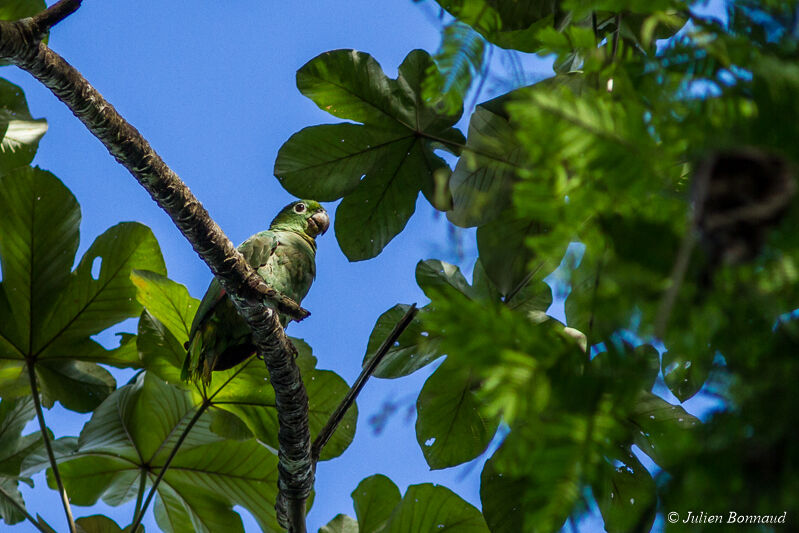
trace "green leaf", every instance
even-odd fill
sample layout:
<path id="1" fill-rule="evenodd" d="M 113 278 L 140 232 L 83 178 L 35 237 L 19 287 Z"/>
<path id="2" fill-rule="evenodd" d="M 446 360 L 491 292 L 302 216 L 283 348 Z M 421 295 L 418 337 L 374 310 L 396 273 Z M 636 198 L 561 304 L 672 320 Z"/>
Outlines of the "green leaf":
<path id="1" fill-rule="evenodd" d="M 405 329 L 377 367 L 373 375 L 379 378 L 395 378 L 408 375 L 432 362 L 442 355 L 439 350 L 440 337 L 436 335 L 430 335 L 423 325 L 422 320 L 419 316 L 425 313 L 424 307 Z M 405 304 L 398 304 L 384 313 L 378 318 L 370 336 L 362 365 L 364 368 L 376 354 L 383 342 L 390 334 L 394 327 L 405 314 L 410 306 Z"/>
<path id="2" fill-rule="evenodd" d="M 517 170 L 523 166 L 525 158 L 520 144 L 515 136 L 505 104 L 517 95 L 519 91 L 514 91 L 478 105 L 470 119 L 466 145 L 450 179 L 450 189 L 453 201 L 453 209 L 446 214 L 451 223 L 463 227 L 479 226 L 491 221 L 510 205 L 510 196 Z"/>
<path id="3" fill-rule="evenodd" d="M 361 481 L 356 489 L 351 493 L 358 522 L 359 530 L 366 532 L 379 532 L 385 527 L 395 508 L 401 501 L 401 495 L 397 486 L 387 477 L 381 474 L 376 474 Z"/>
<path id="4" fill-rule="evenodd" d="M 359 526 L 357 521 L 347 515 L 339 514 L 324 526 L 319 529 L 319 533 L 359 533 Z"/>
<path id="5" fill-rule="evenodd" d="M 113 520 L 103 515 L 93 515 L 91 516 L 78 518 L 75 522 L 79 533 L 128 533 L 130 531 L 130 526 L 124 529 L 120 528 Z M 137 533 L 144 533 L 144 527 L 140 524 L 137 529 Z"/>
<path id="6" fill-rule="evenodd" d="M 479 227 L 477 231 L 477 244 L 480 261 L 488 276 L 503 296 L 513 295 L 522 287 L 528 276 L 537 274 L 541 280 L 549 274 L 541 263 L 532 266 L 531 262 L 535 255 L 526 243 L 527 238 L 546 232 L 546 227 L 537 221 L 518 217 L 513 210 L 506 210 L 494 220 Z"/>
<path id="7" fill-rule="evenodd" d="M 402 230 L 415 209 L 416 200 L 420 191 L 437 205 L 436 184 L 449 175 L 449 166 L 432 151 L 441 147 L 457 154 L 464 137 L 452 127 L 460 116 L 460 112 L 443 113 L 434 109 L 421 98 L 421 85 L 425 70 L 435 66 L 427 53 L 419 50 L 412 51 L 401 64 L 397 80 L 387 78 L 375 60 L 367 54 L 350 50 L 337 50 L 320 55 L 301 68 L 297 75 L 298 89 L 321 107 L 335 116 L 364 123 L 313 126 L 298 132 L 281 147 L 275 165 L 275 174 L 285 188 L 294 195 L 330 201 L 343 197 L 336 214 L 335 230 L 341 248 L 352 262 L 376 256 L 396 234 Z"/>
<path id="8" fill-rule="evenodd" d="M 18 483 L 16 479 L 5 477 L 0 477 L 0 517 L 2 517 L 6 524 L 13 525 L 25 520 L 25 516 L 18 507 L 18 505 L 25 509 L 24 501 L 17 487 Z M 13 502 L 16 502 L 16 506 Z"/>
<path id="9" fill-rule="evenodd" d="M 165 274 L 165 268 L 158 244 L 149 228 L 137 223 L 121 223 L 111 228 L 98 237 L 83 256 L 64 292 L 53 307 L 36 347 L 47 355 L 54 356 L 53 341 L 63 342 L 67 339 L 81 338 L 96 334 L 124 319 L 137 316 L 142 308 L 136 300 L 136 287 L 131 283 L 130 274 L 133 269 L 145 269 Z M 97 258 L 101 258 L 99 275 L 96 280 L 92 275 L 93 264 Z"/>
<path id="10" fill-rule="evenodd" d="M 469 370 L 446 360 L 426 382 L 417 400 L 416 438 L 431 469 L 447 468 L 466 462 L 478 456 L 486 449 L 498 427 L 498 419 L 483 416 L 480 409 L 482 404 L 476 393 L 479 388 L 479 378 Z"/>
<path id="11" fill-rule="evenodd" d="M 700 420 L 688 413 L 680 406 L 670 404 L 661 398 L 648 392 L 641 394 L 629 418 L 633 432 L 633 442 L 654 461 L 663 468 L 668 468 L 677 463 L 680 459 L 684 450 L 690 450 L 694 432 L 700 425 Z"/>
<path id="12" fill-rule="evenodd" d="M 434 103 L 442 102 L 446 109 L 451 112 L 455 112 L 463 106 L 464 99 L 472 83 L 473 79 L 479 75 L 482 69 L 485 48 L 483 39 L 467 25 L 456 21 L 445 26 L 442 32 L 441 44 L 434 57 L 437 67 L 429 69 L 422 85 L 424 100 Z"/>
<path id="13" fill-rule="evenodd" d="M 601 484 L 595 487 L 595 497 L 605 522 L 605 530 L 613 532 L 627 532 L 650 531 L 655 518 L 657 505 L 657 500 L 654 480 L 646 469 L 634 455 L 627 448 L 620 460 L 616 459 L 613 467 L 607 465 L 611 472 L 606 474 Z"/>
<path id="14" fill-rule="evenodd" d="M 487 533 L 488 529 L 480 511 L 445 487 L 427 483 L 410 486 L 403 497 L 402 501 L 393 514 L 385 530 L 389 533 L 405 533 L 411 531 L 436 531 L 466 533 Z"/>
<path id="15" fill-rule="evenodd" d="M 18 488 L 22 459 L 41 445 L 41 434 L 37 433 L 23 437 L 21 434 L 25 426 L 35 415 L 33 399 L 29 397 L 13 401 L 4 398 L 0 403 L 0 515 L 8 525 L 12 525 L 25 519 L 24 515 L 17 506 L 26 507 Z"/>
<path id="16" fill-rule="evenodd" d="M 0 212 L 5 213 L 0 219 L 0 254 L 3 276 L 2 287 L 9 314 L 0 317 L 0 333 L 6 344 L 16 352 L 15 356 L 19 358 L 31 351 L 30 339 L 41 336 L 42 330 L 46 329 L 47 311 L 53 308 L 54 301 L 70 281 L 70 271 L 78 245 L 79 237 L 80 209 L 72 193 L 53 175 L 37 168 L 22 167 L 0 177 Z"/>
<path id="17" fill-rule="evenodd" d="M 337 50 L 320 54 L 297 71 L 297 86 L 301 93 L 312 100 L 322 109 L 337 117 L 365 123 L 381 124 L 386 119 L 394 119 L 397 112 L 397 105 L 391 92 L 395 82 L 387 77 L 375 59 L 368 54 L 352 50 Z"/>
<path id="18" fill-rule="evenodd" d="M 140 270 L 132 270 L 131 279 L 137 289 L 136 298 L 148 311 L 154 317 L 170 331 L 181 345 L 188 341 L 192 320 L 199 304 L 198 300 L 191 297 L 186 287 L 173 281 L 158 273 Z"/>
<path id="19" fill-rule="evenodd" d="M 78 244 L 80 210 L 71 192 L 52 174 L 36 169 L 22 167 L 0 177 L 0 210 L 7 215 L 0 218 L 0 257 L 3 269 L 3 281 L 0 287 L 0 356 L 4 361 L 0 368 L 0 388 L 5 398 L 27 393 L 25 361 L 33 360 L 48 405 L 57 400 L 69 408 L 86 412 L 97 406 L 115 385 L 110 373 L 90 363 L 104 363 L 121 367 L 139 367 L 138 357 L 128 341 L 116 349 L 106 350 L 90 337 L 122 320 L 137 315 L 141 308 L 135 300 L 136 289 L 129 279 L 131 268 L 141 268 L 166 272 L 157 242 L 149 229 L 137 223 L 122 223 L 108 230 L 93 243 L 74 272 L 70 272 Z M 99 266 L 99 275 L 92 272 Z"/>
<path id="20" fill-rule="evenodd" d="M 491 2 L 487 0 L 437 0 L 438 4 L 459 20 L 471 26 L 489 41 L 503 48 L 510 48 L 525 52 L 535 52 L 541 47 L 537 37 L 538 32 L 542 28 L 553 25 L 564 16 L 556 2 L 537 0 L 519 0 L 511 2 Z"/>
<path id="21" fill-rule="evenodd" d="M 149 371 L 154 373 L 167 383 L 186 388 L 190 388 L 189 384 L 181 381 L 181 370 L 186 354 L 186 350 L 166 327 L 146 310 L 144 310 L 139 320 L 136 341 L 137 350 L 143 366 Z"/>
<path id="22" fill-rule="evenodd" d="M 116 388 L 115 380 L 109 371 L 95 364 L 83 361 L 69 360 L 52 360 L 44 360 L 36 366 L 36 370 L 42 396 L 43 403 L 49 407 L 57 400 L 66 408 L 77 412 L 86 413 L 91 411 Z"/>
<path id="23" fill-rule="evenodd" d="M 100 498 L 110 505 L 119 505 L 136 497 L 142 470 L 146 471 L 147 483 L 152 483 L 197 408 L 189 393 L 168 385 L 155 376 L 145 372 L 139 375 L 134 382 L 117 390 L 105 400 L 82 430 L 77 453 L 61 464 L 59 469 L 73 503 L 79 505 L 92 505 Z M 276 495 L 277 457 L 255 440 L 237 441 L 224 440 L 210 430 L 211 416 L 202 415 L 183 442 L 157 490 L 156 519 L 163 531 L 243 531 L 240 518 L 231 508 L 238 504 L 249 510 L 262 528 L 269 531 L 278 531 L 274 508 Z M 48 472 L 48 483 L 53 486 L 52 474 Z"/>
<path id="24" fill-rule="evenodd" d="M 691 398 L 700 390 L 707 379 L 712 365 L 712 354 L 693 357 L 686 357 L 673 351 L 663 353 L 662 360 L 663 375 L 666 384 L 674 395 L 682 402 Z"/>
<path id="25" fill-rule="evenodd" d="M 485 464 L 481 476 L 480 492 L 483 515 L 492 533 L 516 533 L 524 530 L 524 522 L 525 516 L 523 502 L 523 497 L 529 481 L 522 477 L 507 475 L 495 468 L 495 460 L 492 456 Z"/>
<path id="26" fill-rule="evenodd" d="M 16 168 L 27 166 L 32 161 L 37 150 L 39 141 L 47 130 L 47 122 L 43 119 L 33 119 L 29 111 L 23 91 L 17 86 L 0 77 L 0 174 L 5 174 Z M 21 12 L 30 11 L 19 4 L 8 6 L 6 1 L 6 5 L 0 6 L 0 19 L 11 20 L 35 14 L 39 10 L 17 17 Z M 41 5 L 41 10 L 45 9 L 46 5 L 42 2 L 34 2 Z M 12 19 L 6 19 L 5 16 L 15 17 Z"/>
<path id="27" fill-rule="evenodd" d="M 269 380 L 269 374 L 263 362 L 254 357 L 241 365 L 229 370 L 214 372 L 210 386 L 204 392 L 200 385 L 194 384 L 192 390 L 196 403 L 200 403 L 204 397 L 212 397 L 213 409 L 222 409 L 240 418 L 258 440 L 278 450 L 278 424 L 274 390 Z M 292 339 L 299 352 L 296 362 L 300 370 L 309 400 L 309 423 L 312 439 L 321 431 L 333 411 L 349 389 L 347 383 L 334 372 L 315 368 L 317 360 L 311 353 L 310 347 L 300 339 Z M 347 413 L 334 434 L 322 451 L 320 460 L 327 460 L 338 456 L 348 447 L 354 437 L 357 420 L 357 407 L 353 406 Z"/>
<path id="28" fill-rule="evenodd" d="M 416 281 L 427 297 L 433 299 L 437 294 L 446 292 L 453 289 L 469 297 L 473 295 L 472 287 L 470 286 L 458 267 L 454 265 L 435 259 L 431 259 L 418 262 L 416 269 Z"/>
<path id="29" fill-rule="evenodd" d="M 0 20 L 13 21 L 32 16 L 46 9 L 46 3 L 42 0 L 5 0 L 0 7 Z"/>

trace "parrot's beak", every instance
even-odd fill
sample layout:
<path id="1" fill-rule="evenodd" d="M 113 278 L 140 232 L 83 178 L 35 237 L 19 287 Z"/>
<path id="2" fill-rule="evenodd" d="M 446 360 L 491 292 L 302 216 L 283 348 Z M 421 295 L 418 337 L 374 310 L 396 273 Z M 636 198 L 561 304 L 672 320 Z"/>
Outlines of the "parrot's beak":
<path id="1" fill-rule="evenodd" d="M 312 215 L 308 221 L 309 227 L 315 235 L 321 235 L 325 233 L 329 227 L 330 220 L 328 215 L 326 211 L 318 211 Z"/>

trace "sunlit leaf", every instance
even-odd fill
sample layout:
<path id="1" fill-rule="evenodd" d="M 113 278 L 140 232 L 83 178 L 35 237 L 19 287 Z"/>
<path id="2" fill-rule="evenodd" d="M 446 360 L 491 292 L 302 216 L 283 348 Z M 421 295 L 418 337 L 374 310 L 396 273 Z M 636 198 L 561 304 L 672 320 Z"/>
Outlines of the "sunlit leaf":
<path id="1" fill-rule="evenodd" d="M 187 342 L 193 318 L 199 304 L 199 301 L 191 297 L 185 287 L 157 273 L 135 269 L 131 274 L 131 280 L 137 288 L 137 300 L 172 333 L 180 344 Z"/>
<path id="2" fill-rule="evenodd" d="M 47 122 L 43 119 L 32 119 L 22 89 L 0 77 L 0 174 L 7 173 L 12 170 L 30 164 L 37 150 L 39 141 L 47 130 Z M 15 5 L 9 6 L 7 1 L 0 9 L 0 19 L 12 20 L 29 16 L 45 8 L 44 1 L 26 2 L 17 1 Z M 30 8 L 34 4 L 40 4 L 39 8 L 31 12 Z M 14 17 L 9 19 L 5 17 Z"/>
<path id="3" fill-rule="evenodd" d="M 205 397 L 212 397 L 213 409 L 222 409 L 237 416 L 261 442 L 278 449 L 278 422 L 274 390 L 264 363 L 256 358 L 252 358 L 243 364 L 226 371 L 214 372 L 211 384 L 204 393 L 198 384 L 193 386 L 194 401 L 198 403 Z M 300 370 L 309 400 L 309 423 L 312 439 L 318 434 L 349 388 L 345 381 L 334 372 L 315 368 L 317 360 L 311 353 L 310 347 L 300 339 L 291 339 L 299 352 L 296 362 Z M 334 434 L 322 451 L 320 460 L 328 460 L 341 454 L 349 445 L 354 437 L 357 420 L 357 406 L 353 406 L 347 413 Z"/>
<path id="4" fill-rule="evenodd" d="M 358 522 L 354 519 L 346 515 L 339 514 L 324 526 L 319 529 L 319 533 L 358 533 L 359 529 Z"/>
<path id="5" fill-rule="evenodd" d="M 60 465 L 61 475 L 74 504 L 93 505 L 99 498 L 111 505 L 118 505 L 135 498 L 143 471 L 151 484 L 197 409 L 190 394 L 165 384 L 155 376 L 143 372 L 134 382 L 115 391 L 96 411 L 81 433 L 77 453 Z M 278 531 L 273 502 L 276 498 L 277 456 L 254 440 L 236 441 L 224 440 L 209 429 L 211 418 L 205 415 L 200 417 L 184 441 L 159 486 L 155 514 L 160 527 L 165 531 L 185 531 L 187 527 L 197 531 L 243 531 L 240 518 L 231 508 L 239 504 L 249 510 L 265 531 Z M 48 470 L 48 483 L 54 487 L 52 476 Z"/>

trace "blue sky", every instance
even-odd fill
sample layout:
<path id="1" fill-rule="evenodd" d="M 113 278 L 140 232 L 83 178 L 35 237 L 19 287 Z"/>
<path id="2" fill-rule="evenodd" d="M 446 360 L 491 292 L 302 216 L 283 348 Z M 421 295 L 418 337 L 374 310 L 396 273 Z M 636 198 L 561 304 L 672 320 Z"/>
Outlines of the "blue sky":
<path id="1" fill-rule="evenodd" d="M 315 0 L 286 3 L 232 0 L 217 2 L 107 0 L 87 3 L 54 30 L 49 44 L 75 66 L 146 137 L 166 162 L 180 175 L 235 244 L 267 226 L 276 212 L 292 199 L 271 175 L 277 150 L 290 135 L 308 125 L 337 122 L 296 91 L 295 70 L 320 53 L 337 48 L 352 48 L 371 53 L 391 77 L 408 51 L 420 47 L 434 53 L 440 36 L 432 5 L 404 1 L 384 2 Z M 475 256 L 472 231 L 450 232 L 448 224 L 421 199 L 407 228 L 374 260 L 350 264 L 339 250 L 332 231 L 319 240 L 317 280 L 303 304 L 314 316 L 288 328 L 289 334 L 308 340 L 322 368 L 333 369 L 351 384 L 359 371 L 368 336 L 377 317 L 396 303 L 427 302 L 414 282 L 414 268 L 419 259 L 438 258 L 470 266 Z M 212 276 L 171 222 L 127 172 L 56 98 L 24 72 L 5 66 L 1 75 L 24 88 L 33 116 L 48 118 L 49 126 L 34 163 L 56 174 L 75 193 L 83 212 L 79 257 L 99 234 L 119 221 L 137 220 L 152 228 L 161 245 L 171 278 L 186 285 L 194 296 L 200 298 Z M 420 388 L 433 369 L 426 369 L 402 380 L 371 380 L 359 399 L 360 414 L 355 442 L 341 457 L 318 465 L 315 502 L 307 523 L 313 532 L 339 512 L 354 515 L 349 494 L 362 478 L 377 473 L 387 474 L 404 490 L 410 484 L 428 482 L 442 483 L 479 507 L 480 463 L 430 473 L 415 439 L 413 404 Z M 30 512 L 42 514 L 58 531 L 64 528 L 63 512 L 55 492 L 48 490 L 40 473 L 36 490 L 22 489 Z M 56 407 L 44 415 L 57 436 L 76 435 L 87 418 Z M 131 521 L 132 503 L 120 508 L 73 508 L 77 517 L 103 512 L 124 526 Z M 389 403 L 399 407 L 379 434 L 368 421 Z M 529 83 L 548 74 L 545 62 L 525 60 Z M 157 530 L 151 511 L 144 523 L 149 532 Z M 259 530 L 244 510 L 247 531 Z M 22 533 L 35 531 L 24 523 L 11 530 Z M 132 374 L 114 371 L 120 384 Z M 481 101 L 500 89 L 489 85 Z M 116 330 L 135 331 L 131 321 Z M 494 61 L 501 69 L 503 60 L 499 53 Z M 580 529 L 592 532 L 591 522 Z"/>

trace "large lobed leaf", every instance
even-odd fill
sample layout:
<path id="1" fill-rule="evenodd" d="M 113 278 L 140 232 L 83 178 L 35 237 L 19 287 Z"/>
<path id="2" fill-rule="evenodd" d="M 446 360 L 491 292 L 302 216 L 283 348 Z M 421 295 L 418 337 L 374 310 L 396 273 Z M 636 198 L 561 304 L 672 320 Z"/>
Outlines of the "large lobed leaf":
<path id="1" fill-rule="evenodd" d="M 76 452 L 60 465 L 60 472 L 73 503 L 80 505 L 92 505 L 100 498 L 110 505 L 119 505 L 136 497 L 143 474 L 148 484 L 153 482 L 197 408 L 190 393 L 168 385 L 153 374 L 144 371 L 133 382 L 117 390 L 105 400 L 82 430 Z M 210 430 L 211 417 L 204 413 L 198 420 L 184 441 L 158 487 L 155 513 L 158 524 L 165 531 L 244 531 L 240 518 L 232 509 L 235 504 L 247 508 L 265 531 L 279 531 L 273 507 L 277 489 L 277 456 L 253 439 L 238 441 L 225 440 Z M 52 476 L 48 470 L 48 482 L 54 487 Z"/>
<path id="2" fill-rule="evenodd" d="M 460 111 L 439 112 L 421 97 L 421 85 L 427 70 L 435 67 L 429 55 L 421 50 L 412 51 L 399 67 L 397 80 L 389 79 L 370 55 L 352 50 L 336 50 L 317 56 L 297 72 L 297 87 L 321 108 L 337 117 L 363 123 L 312 126 L 296 133 L 280 149 L 275 165 L 275 174 L 285 188 L 294 195 L 328 201 L 344 198 L 337 210 L 335 220 L 336 236 L 345 255 L 353 262 L 374 257 L 402 230 L 415 209 L 416 200 L 420 190 L 437 208 L 446 209 L 449 202 L 437 200 L 436 188 L 448 180 L 449 167 L 433 150 L 441 148 L 457 154 L 464 141 L 461 133 L 452 127 L 460 117 Z"/>
<path id="3" fill-rule="evenodd" d="M 95 363 L 126 367 L 140 366 L 136 353 L 124 346 L 114 350 L 106 350 L 90 337 L 125 319 L 138 315 L 141 307 L 135 300 L 136 290 L 129 280 L 131 268 L 142 268 L 165 273 L 165 268 L 158 244 L 149 229 L 138 223 L 122 223 L 109 229 L 94 241 L 74 271 L 70 271 L 78 245 L 80 209 L 71 192 L 53 175 L 37 168 L 20 167 L 0 177 L 0 213 L 0 257 L 4 278 L 0 286 L 0 394 L 9 399 L 29 392 L 25 361 L 34 361 L 45 404 L 59 401 L 67 408 L 83 412 L 92 411 L 115 387 L 113 376 Z"/>

